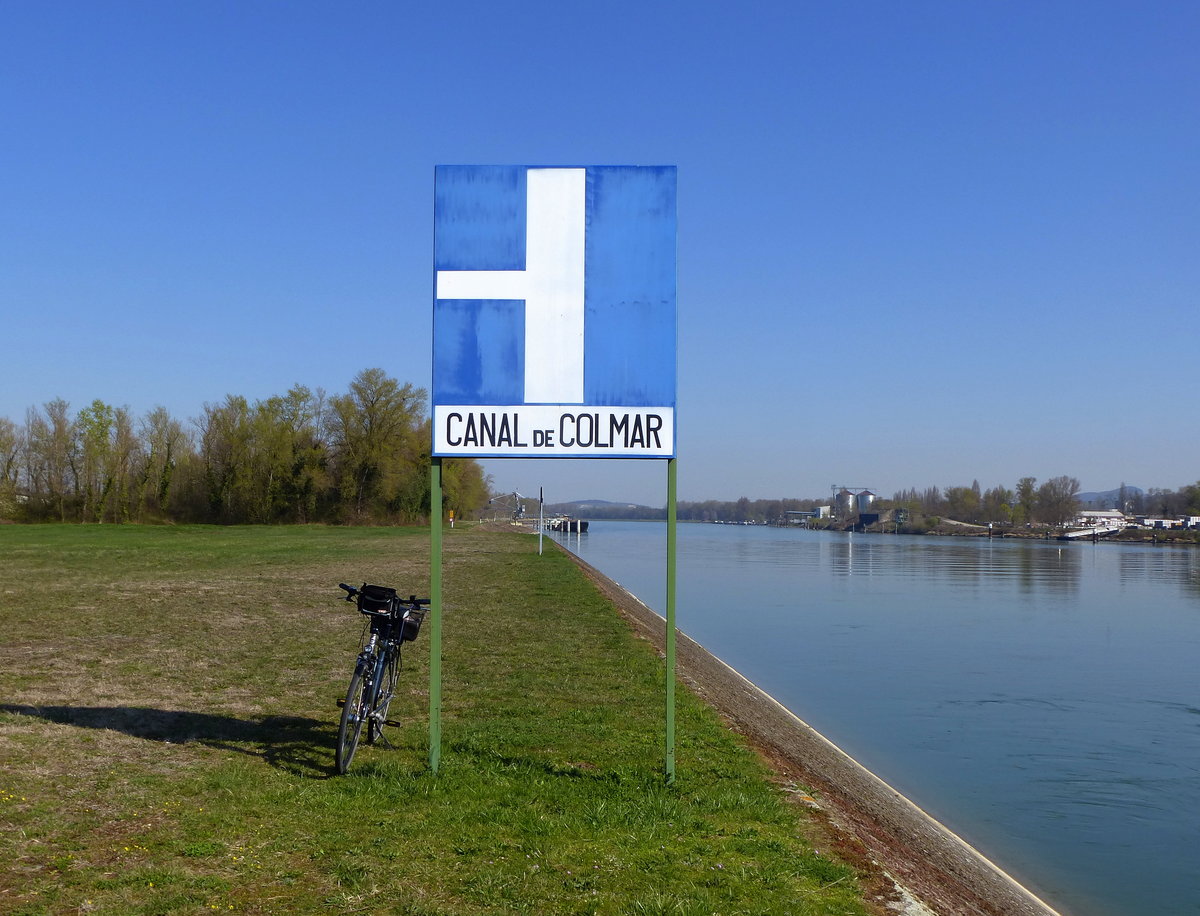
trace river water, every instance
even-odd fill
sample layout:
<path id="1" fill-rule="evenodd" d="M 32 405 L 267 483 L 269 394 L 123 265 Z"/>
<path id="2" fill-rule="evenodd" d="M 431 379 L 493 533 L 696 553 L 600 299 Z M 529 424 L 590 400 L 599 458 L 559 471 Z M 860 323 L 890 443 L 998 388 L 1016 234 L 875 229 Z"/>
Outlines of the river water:
<path id="1" fill-rule="evenodd" d="M 1100 916 L 1200 914 L 1200 550 L 1146 545 L 850 534 L 756 527 L 689 524 L 678 526 L 678 626 L 1065 913 Z M 557 535 L 559 540 L 661 613 L 665 610 L 665 527 L 662 523 L 593 521 L 588 535 Z"/>

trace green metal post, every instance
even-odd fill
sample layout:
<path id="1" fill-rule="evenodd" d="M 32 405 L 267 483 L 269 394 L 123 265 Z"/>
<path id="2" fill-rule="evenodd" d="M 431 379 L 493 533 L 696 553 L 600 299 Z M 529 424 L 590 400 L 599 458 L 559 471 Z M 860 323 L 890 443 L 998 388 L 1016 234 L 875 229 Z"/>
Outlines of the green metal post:
<path id="1" fill-rule="evenodd" d="M 441 620 L 442 598 L 442 490 L 440 458 L 432 457 L 431 462 L 431 546 L 430 569 L 430 658 L 429 761 L 430 769 L 436 774 L 439 766 L 441 747 Z"/>
<path id="2" fill-rule="evenodd" d="M 675 614 L 676 606 L 676 523 L 677 519 L 676 504 L 677 459 L 671 457 L 668 461 L 667 474 L 667 532 L 666 633 L 666 743 L 665 769 L 667 781 L 672 784 L 675 779 L 675 697 L 676 633 Z"/>

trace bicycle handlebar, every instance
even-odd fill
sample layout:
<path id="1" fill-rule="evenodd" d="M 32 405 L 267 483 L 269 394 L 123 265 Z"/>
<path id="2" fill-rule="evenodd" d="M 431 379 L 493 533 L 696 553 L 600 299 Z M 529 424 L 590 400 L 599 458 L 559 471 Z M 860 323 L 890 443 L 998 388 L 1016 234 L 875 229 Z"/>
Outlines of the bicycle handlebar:
<path id="1" fill-rule="evenodd" d="M 396 600 L 401 604 L 413 607 L 429 606 L 432 600 L 425 598 L 419 598 L 415 595 L 411 595 L 406 599 L 401 599 L 398 595 Z M 348 593 L 343 600 L 352 601 L 358 596 L 360 589 L 343 583 L 339 583 L 339 587 Z"/>

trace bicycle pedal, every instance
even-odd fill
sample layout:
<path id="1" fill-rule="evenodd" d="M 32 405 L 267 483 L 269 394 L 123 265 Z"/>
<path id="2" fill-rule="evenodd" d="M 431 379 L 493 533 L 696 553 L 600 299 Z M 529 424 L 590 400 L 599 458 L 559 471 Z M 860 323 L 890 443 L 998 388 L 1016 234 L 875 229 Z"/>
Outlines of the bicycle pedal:
<path id="1" fill-rule="evenodd" d="M 337 707 L 344 708 L 346 702 L 345 698 L 339 698 L 336 702 Z"/>
<path id="2" fill-rule="evenodd" d="M 400 727 L 404 724 L 400 721 L 390 720 L 385 720 L 384 724 L 388 727 L 396 728 Z"/>

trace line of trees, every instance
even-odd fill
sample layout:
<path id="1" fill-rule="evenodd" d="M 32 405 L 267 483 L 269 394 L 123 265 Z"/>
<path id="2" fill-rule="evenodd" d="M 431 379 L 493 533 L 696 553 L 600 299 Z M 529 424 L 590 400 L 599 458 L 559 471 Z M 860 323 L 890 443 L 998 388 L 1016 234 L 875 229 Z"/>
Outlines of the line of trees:
<path id="1" fill-rule="evenodd" d="M 994 523 L 1016 525 L 1033 524 L 1060 525 L 1069 521 L 1083 508 L 1078 497 L 1081 485 L 1075 477 L 1059 476 L 1040 483 L 1033 477 L 1022 477 L 1011 491 L 1003 485 L 982 491 L 977 480 L 968 486 L 903 490 L 895 494 L 891 504 L 930 516 L 940 516 L 978 524 Z M 1132 515 L 1153 515 L 1167 517 L 1200 513 L 1200 482 L 1173 490 L 1152 488 L 1144 492 L 1137 488 L 1127 488 L 1123 482 L 1112 498 L 1111 504 L 1091 508 L 1115 508 Z"/>
<path id="2" fill-rule="evenodd" d="M 809 499 L 751 499 L 742 497 L 735 501 L 727 502 L 712 500 L 679 503 L 677 507 L 677 519 L 685 521 L 720 521 L 737 523 L 750 522 L 772 522 L 782 519 L 788 511 L 805 511 L 814 509 L 818 501 Z"/>
<path id="3" fill-rule="evenodd" d="M 185 425 L 159 406 L 136 421 L 128 409 L 96 401 L 74 413 L 61 398 L 28 410 L 23 425 L 0 417 L 0 518 L 19 521 L 279 523 L 327 522 L 376 524 L 418 521 L 428 516 L 430 437 L 426 390 L 392 379 L 381 369 L 366 369 L 355 377 L 346 393 L 330 396 L 297 384 L 285 394 L 252 403 L 238 394 L 204 406 L 202 415 Z M 461 516 L 472 514 L 488 501 L 489 481 L 478 462 L 470 459 L 443 460 L 444 501 Z"/>
<path id="4" fill-rule="evenodd" d="M 912 488 L 896 492 L 891 499 L 880 499 L 875 503 L 878 510 L 905 509 L 912 515 L 947 518 L 975 524 L 1026 525 L 1061 525 L 1073 519 L 1082 507 L 1079 499 L 1080 483 L 1076 478 L 1063 475 L 1039 483 L 1035 477 L 1021 477 L 1012 489 L 1001 485 L 984 490 L 976 480 L 970 486 L 931 487 L 920 490 Z M 783 519 L 787 511 L 812 510 L 832 502 L 828 497 L 817 499 L 750 499 L 743 497 L 735 501 L 679 502 L 678 518 L 682 520 L 771 523 Z M 1095 508 L 1120 508 L 1127 513 L 1173 517 L 1186 514 L 1200 515 L 1200 482 L 1174 490 L 1126 488 L 1123 483 L 1113 498 L 1115 505 Z M 665 510 L 653 510 L 656 517 L 665 517 Z"/>
<path id="5" fill-rule="evenodd" d="M 1130 502 L 1132 514 L 1143 514 L 1168 518 L 1183 515 L 1200 515 L 1200 481 L 1174 490 L 1151 488 L 1143 494 L 1136 494 L 1134 499 Z"/>
<path id="6" fill-rule="evenodd" d="M 977 480 L 968 486 L 912 488 L 896 492 L 891 499 L 879 499 L 876 504 L 878 510 L 905 509 L 912 516 L 937 517 L 978 524 L 1023 525 L 1059 525 L 1071 521 L 1082 507 L 1079 499 L 1080 483 L 1076 478 L 1063 475 L 1039 483 L 1035 477 L 1022 477 L 1012 489 L 1001 485 L 983 491 Z M 783 520 L 788 511 L 810 511 L 832 502 L 827 496 L 819 499 L 750 499 L 746 497 L 731 501 L 713 500 L 695 502 L 679 501 L 676 516 L 683 521 L 774 523 Z M 1148 514 L 1169 517 L 1187 514 L 1200 516 L 1200 482 L 1175 490 L 1126 488 L 1123 484 L 1113 497 L 1113 505 L 1093 508 L 1117 508 L 1134 515 Z M 588 509 L 588 518 L 664 519 L 666 509 L 626 505 L 609 505 Z M 572 507 L 565 505 L 558 508 L 568 512 Z"/>
<path id="7" fill-rule="evenodd" d="M 1049 480 L 1039 486 L 1035 478 L 1021 478 L 1015 490 L 999 486 L 982 492 L 977 481 L 970 486 L 902 490 L 890 500 L 880 498 L 875 505 L 881 510 L 903 508 L 914 514 L 952 518 L 960 521 L 983 524 L 989 521 L 1005 524 L 1043 523 L 1060 524 L 1073 518 L 1078 510 L 1080 483 L 1074 478 L 1063 476 Z M 782 520 L 788 511 L 811 511 L 822 505 L 830 505 L 832 500 L 827 496 L 820 499 L 751 499 L 744 497 L 734 501 L 709 500 L 700 502 L 679 502 L 676 515 L 680 520 L 771 523 Z M 646 517 L 646 513 L 635 508 L 621 507 L 609 517 Z M 665 517 L 665 510 L 652 510 L 653 517 Z"/>
<path id="8" fill-rule="evenodd" d="M 1035 524 L 1060 525 L 1070 520 L 1078 513 L 1080 484 L 1076 478 L 1065 475 L 1049 479 L 1039 486 L 1035 477 L 1021 477 L 1014 490 L 1001 485 L 982 491 L 977 479 L 969 486 L 952 486 L 942 490 L 935 486 L 918 492 L 915 488 L 898 492 L 893 497 L 893 504 L 929 516 L 943 516 L 960 521 L 977 524 L 993 523 L 1014 525 Z"/>

